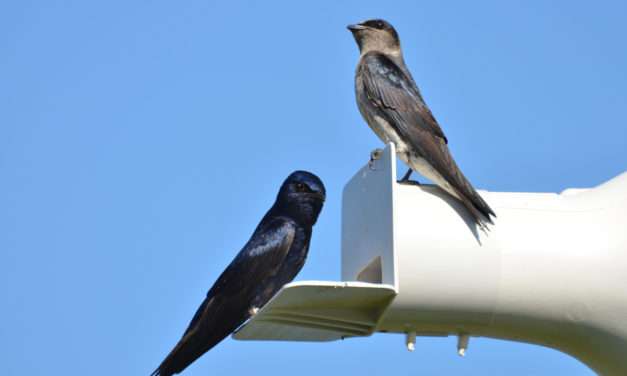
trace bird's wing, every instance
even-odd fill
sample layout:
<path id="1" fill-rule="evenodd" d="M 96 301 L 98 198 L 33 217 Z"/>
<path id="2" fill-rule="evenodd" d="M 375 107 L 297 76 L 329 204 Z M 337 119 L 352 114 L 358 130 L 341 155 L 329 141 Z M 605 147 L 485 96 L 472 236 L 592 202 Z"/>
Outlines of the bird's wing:
<path id="1" fill-rule="evenodd" d="M 416 127 L 442 139 L 447 144 L 447 140 L 441 128 L 425 103 L 418 89 L 413 82 L 394 62 L 384 55 L 376 52 L 370 52 L 363 57 L 360 66 L 366 94 L 373 104 L 386 112 L 395 119 L 398 126 L 405 129 L 398 129 L 403 134 L 411 135 L 414 131 L 411 127 Z"/>
<path id="2" fill-rule="evenodd" d="M 257 284 L 267 277 L 276 273 L 282 264 L 292 244 L 296 230 L 296 225 L 292 221 L 282 217 L 272 219 L 258 228 L 244 247 L 216 281 L 208 292 L 205 300 L 199 308 L 191 322 L 186 332 L 192 330 L 198 320 L 200 320 L 208 304 L 214 296 L 227 297 L 236 295 L 247 289 L 257 288 Z"/>
<path id="3" fill-rule="evenodd" d="M 182 338 L 166 358 L 152 375 L 159 376 L 169 376 L 180 372 L 236 329 L 249 317 L 248 311 L 250 302 L 246 300 L 250 292 L 255 291 L 261 281 L 277 272 L 282 264 L 293 242 L 296 231 L 296 224 L 287 218 L 278 217 L 261 224 L 248 242 L 217 280 L 209 291 L 206 298 L 196 312 Z"/>
<path id="4" fill-rule="evenodd" d="M 417 88 L 411 79 L 392 61 L 384 55 L 378 53 L 370 52 L 363 57 L 360 67 L 365 92 L 370 101 L 376 106 L 391 126 L 395 128 L 399 135 L 449 183 L 480 225 L 483 220 L 477 213 L 478 210 L 486 219 L 491 224 L 490 215 L 495 216 L 493 211 L 475 190 L 458 167 L 447 147 L 447 140 L 437 122 L 424 102 Z"/>

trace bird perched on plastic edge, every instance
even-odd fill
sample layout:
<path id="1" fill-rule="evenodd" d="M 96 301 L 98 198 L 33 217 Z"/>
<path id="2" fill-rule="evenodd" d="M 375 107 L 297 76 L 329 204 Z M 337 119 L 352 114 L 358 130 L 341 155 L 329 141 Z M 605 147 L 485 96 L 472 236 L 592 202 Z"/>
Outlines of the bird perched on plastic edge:
<path id="1" fill-rule="evenodd" d="M 409 71 L 405 65 L 397 32 L 387 21 L 374 19 L 348 26 L 356 41 L 360 50 L 360 58 L 357 66 L 355 80 L 356 99 L 360 112 L 370 127 L 384 143 L 392 142 L 396 145 L 397 155 L 411 168 L 400 182 L 407 182 L 413 170 L 421 173 L 460 201 L 469 212 L 478 226 L 483 230 L 487 230 L 487 224 L 493 224 L 491 216 L 496 217 L 495 213 L 475 190 L 456 164 L 447 146 L 448 141 L 438 123 L 425 103 Z"/>
<path id="2" fill-rule="evenodd" d="M 326 197 L 325 187 L 320 179 L 314 174 L 304 171 L 296 171 L 289 175 L 282 185 L 275 202 L 263 218 L 247 243 L 210 289 L 179 342 L 151 376 L 169 376 L 180 372 L 234 331 L 263 306 L 285 284 L 293 280 L 304 264 L 308 252 L 313 226 L 316 222 Z"/>

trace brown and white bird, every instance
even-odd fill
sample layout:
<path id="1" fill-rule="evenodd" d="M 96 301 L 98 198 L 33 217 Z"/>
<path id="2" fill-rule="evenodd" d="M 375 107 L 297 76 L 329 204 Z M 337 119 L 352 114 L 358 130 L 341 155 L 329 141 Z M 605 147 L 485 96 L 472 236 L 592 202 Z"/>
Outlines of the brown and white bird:
<path id="1" fill-rule="evenodd" d="M 360 57 L 356 72 L 355 81 L 356 99 L 360 112 L 370 127 L 384 143 L 394 142 L 399 157 L 411 168 L 401 181 L 407 181 L 413 169 L 428 178 L 462 203 L 481 229 L 487 230 L 487 225 L 492 223 L 491 215 L 496 217 L 495 213 L 475 190 L 456 164 L 447 146 L 448 140 L 423 99 L 418 88 L 404 62 L 399 38 L 395 29 L 386 20 L 374 19 L 348 26 L 360 48 Z"/>

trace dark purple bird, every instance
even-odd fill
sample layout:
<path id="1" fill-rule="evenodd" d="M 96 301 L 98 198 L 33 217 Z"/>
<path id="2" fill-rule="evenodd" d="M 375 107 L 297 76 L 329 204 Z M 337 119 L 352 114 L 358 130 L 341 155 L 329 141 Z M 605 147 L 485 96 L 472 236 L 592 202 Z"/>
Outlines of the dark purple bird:
<path id="1" fill-rule="evenodd" d="M 316 222 L 326 197 L 325 187 L 320 179 L 314 174 L 304 171 L 296 171 L 289 175 L 282 185 L 275 202 L 263 218 L 247 243 L 210 289 L 179 342 L 151 376 L 169 376 L 180 372 L 238 328 L 261 307 L 266 304 L 283 285 L 293 280 L 303 266 L 308 252 L 313 226 Z"/>
<path id="2" fill-rule="evenodd" d="M 448 140 L 423 99 L 418 88 L 404 62 L 398 34 L 388 22 L 378 19 L 374 19 L 348 26 L 360 48 L 360 59 L 357 67 L 355 81 L 356 98 L 360 112 L 368 124 L 384 143 L 394 142 L 398 155 L 411 168 L 401 181 L 408 181 L 412 170 L 420 172 L 462 203 L 480 228 L 487 229 L 487 223 L 492 224 L 491 216 L 496 217 L 495 213 L 475 190 L 456 164 L 447 146 Z"/>

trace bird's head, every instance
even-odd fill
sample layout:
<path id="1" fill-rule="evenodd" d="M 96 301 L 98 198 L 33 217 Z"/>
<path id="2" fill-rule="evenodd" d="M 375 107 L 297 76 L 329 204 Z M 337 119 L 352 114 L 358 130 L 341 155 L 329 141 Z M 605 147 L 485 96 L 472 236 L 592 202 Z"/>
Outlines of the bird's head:
<path id="1" fill-rule="evenodd" d="M 316 221 L 326 198 L 326 192 L 323 182 L 315 175 L 306 171 L 295 171 L 287 177 L 280 189 L 277 199 L 277 205 L 295 220 L 307 225 L 313 225 Z"/>
<path id="2" fill-rule="evenodd" d="M 364 54 L 370 51 L 378 51 L 383 53 L 395 55 L 401 53 L 399 36 L 391 24 L 384 20 L 380 19 L 370 19 L 357 24 L 347 26 L 353 35 L 359 47 L 361 54 Z"/>

